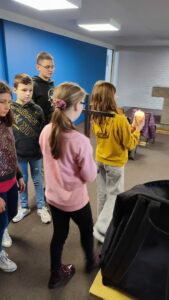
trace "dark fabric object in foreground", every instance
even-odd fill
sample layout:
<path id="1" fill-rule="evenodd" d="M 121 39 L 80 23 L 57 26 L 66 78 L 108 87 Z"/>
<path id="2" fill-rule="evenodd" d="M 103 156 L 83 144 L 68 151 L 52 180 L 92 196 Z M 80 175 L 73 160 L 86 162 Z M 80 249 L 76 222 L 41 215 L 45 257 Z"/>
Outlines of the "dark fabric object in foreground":
<path id="1" fill-rule="evenodd" d="M 122 291 L 139 300 L 169 300 L 169 181 L 166 180 L 150 182 L 136 186 L 128 191 L 118 195 L 116 202 L 112 220 L 108 229 L 102 251 L 101 268 L 103 284 L 114 287 Z"/>

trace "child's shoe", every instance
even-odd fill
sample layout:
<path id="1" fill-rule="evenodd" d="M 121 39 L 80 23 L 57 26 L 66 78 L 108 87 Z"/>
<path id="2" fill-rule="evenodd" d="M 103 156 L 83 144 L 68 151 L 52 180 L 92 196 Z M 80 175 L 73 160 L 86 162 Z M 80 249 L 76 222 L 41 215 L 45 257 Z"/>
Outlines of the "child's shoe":
<path id="1" fill-rule="evenodd" d="M 5 247 L 11 247 L 12 245 L 12 240 L 8 232 L 8 229 L 6 228 L 3 235 L 2 242 L 2 246 Z"/>
<path id="2" fill-rule="evenodd" d="M 5 272 L 13 272 L 17 269 L 17 265 L 12 261 L 8 258 L 8 254 L 3 250 L 1 251 L 0 252 L 0 269 Z"/>
<path id="3" fill-rule="evenodd" d="M 48 210 L 47 207 L 42 207 L 42 209 L 37 209 L 37 214 L 41 217 L 41 221 L 46 224 L 51 222 L 51 215 L 50 215 Z"/>
<path id="4" fill-rule="evenodd" d="M 86 263 L 85 269 L 86 273 L 88 273 L 92 272 L 92 271 L 100 266 L 100 255 L 95 255 L 92 260 L 88 260 Z"/>
<path id="5" fill-rule="evenodd" d="M 26 216 L 30 213 L 31 210 L 28 208 L 21 208 L 21 206 L 18 210 L 18 212 L 16 216 L 11 220 L 15 223 L 16 223 L 20 221 Z"/>
<path id="6" fill-rule="evenodd" d="M 71 279 L 71 278 L 75 273 L 75 267 L 71 264 L 67 264 L 69 265 L 61 265 L 59 271 L 52 271 L 51 274 L 49 281 L 48 286 L 49 289 L 53 289 L 63 284 L 64 284 Z"/>

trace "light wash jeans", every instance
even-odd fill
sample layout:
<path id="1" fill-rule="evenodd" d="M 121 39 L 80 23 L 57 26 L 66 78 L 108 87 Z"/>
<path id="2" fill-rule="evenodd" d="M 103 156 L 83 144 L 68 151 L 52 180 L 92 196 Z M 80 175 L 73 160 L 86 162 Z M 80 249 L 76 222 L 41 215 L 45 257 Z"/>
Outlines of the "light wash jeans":
<path id="1" fill-rule="evenodd" d="M 98 217 L 96 222 L 94 226 L 94 234 L 95 238 L 101 242 L 103 242 L 107 230 L 113 215 L 114 206 L 115 204 L 116 198 L 118 194 L 123 192 L 124 190 L 124 167 L 115 167 L 97 162 L 98 169 L 97 180 L 97 215 Z"/>
<path id="2" fill-rule="evenodd" d="M 28 164 L 30 167 L 30 171 L 31 175 L 34 185 L 35 189 L 36 199 L 37 208 L 40 209 L 45 206 L 44 193 L 43 183 L 42 172 L 42 159 L 38 160 L 34 160 L 24 161 L 26 160 L 19 161 L 19 165 L 23 175 L 24 181 L 26 185 L 25 190 L 24 192 L 20 193 L 20 199 L 21 207 L 24 208 L 28 208 Z"/>

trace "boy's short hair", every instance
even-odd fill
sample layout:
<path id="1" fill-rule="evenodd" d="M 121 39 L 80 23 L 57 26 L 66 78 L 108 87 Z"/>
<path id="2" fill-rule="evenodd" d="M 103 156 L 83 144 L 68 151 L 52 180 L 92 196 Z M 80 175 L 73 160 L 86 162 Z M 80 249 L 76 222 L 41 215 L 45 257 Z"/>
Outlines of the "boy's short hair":
<path id="1" fill-rule="evenodd" d="M 15 75 L 14 82 L 14 87 L 17 88 L 20 83 L 25 85 L 32 84 L 33 84 L 33 80 L 32 79 L 29 75 L 24 73 L 20 73 L 20 74 Z"/>
<path id="2" fill-rule="evenodd" d="M 47 60 L 54 60 L 53 56 L 47 52 L 41 52 L 37 54 L 36 62 L 38 65 L 41 61 L 46 59 Z"/>

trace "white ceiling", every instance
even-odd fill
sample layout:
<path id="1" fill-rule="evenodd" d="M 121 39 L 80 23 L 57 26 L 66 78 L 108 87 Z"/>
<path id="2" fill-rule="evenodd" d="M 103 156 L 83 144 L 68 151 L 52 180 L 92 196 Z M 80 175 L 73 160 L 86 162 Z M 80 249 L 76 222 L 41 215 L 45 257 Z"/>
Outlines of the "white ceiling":
<path id="1" fill-rule="evenodd" d="M 80 39 L 111 48 L 115 47 L 132 46 L 169 46 L 169 0 L 82 0 L 82 7 L 78 10 L 56 11 L 50 11 L 40 12 L 10 0 L 0 0 L 0 18 L 2 18 L 39 28 Z M 88 32 L 76 25 L 77 21 L 93 20 L 97 19 L 109 19 L 112 18 L 116 21 L 121 24 L 121 29 L 119 32 L 97 33 Z"/>

